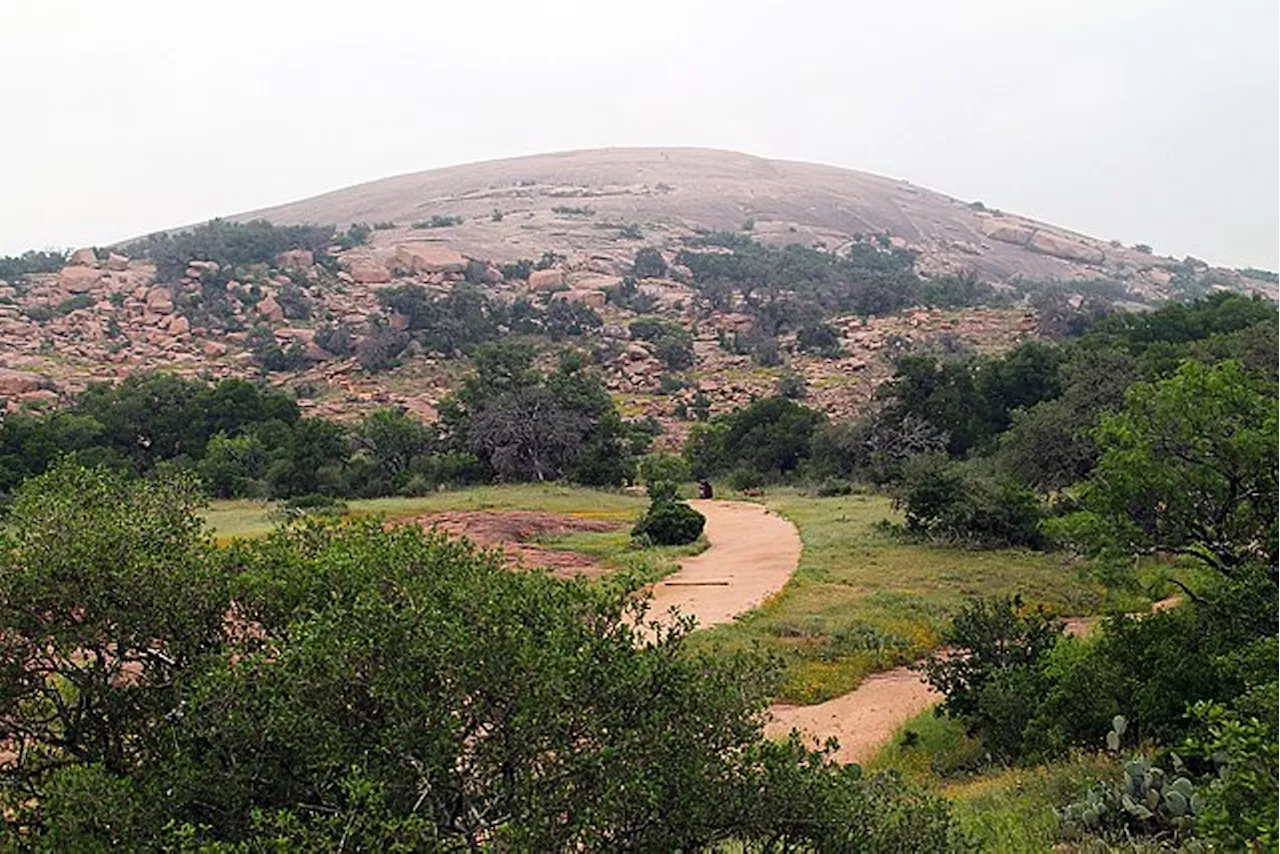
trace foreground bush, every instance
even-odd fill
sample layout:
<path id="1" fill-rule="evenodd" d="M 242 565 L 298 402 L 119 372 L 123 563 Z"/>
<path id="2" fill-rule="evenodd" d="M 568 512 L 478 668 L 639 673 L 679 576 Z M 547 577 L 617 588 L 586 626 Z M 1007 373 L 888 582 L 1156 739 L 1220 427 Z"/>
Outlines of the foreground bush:
<path id="1" fill-rule="evenodd" d="M 186 484 L 138 481 L 64 465 L 26 484 L 4 523 L 0 552 L 0 738 L 16 755 L 0 772 L 5 846 L 49 850 L 429 850 L 433 851 L 704 850 L 732 840 L 747 850 L 946 851 L 960 848 L 944 805 L 886 775 L 863 780 L 857 766 L 835 767 L 794 739 L 775 744 L 761 738 L 761 719 L 772 676 L 751 658 L 698 656 L 684 649 L 685 625 L 655 629 L 643 642 L 633 628 L 642 611 L 626 591 L 503 568 L 492 555 L 409 525 L 389 530 L 374 520 L 339 527 L 310 522 L 219 551 L 204 534 Z"/>

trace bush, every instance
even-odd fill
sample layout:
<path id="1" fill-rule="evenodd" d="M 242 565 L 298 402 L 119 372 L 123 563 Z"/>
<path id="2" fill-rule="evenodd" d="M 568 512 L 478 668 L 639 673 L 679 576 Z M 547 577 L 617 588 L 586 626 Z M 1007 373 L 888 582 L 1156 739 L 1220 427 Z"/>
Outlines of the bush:
<path id="1" fill-rule="evenodd" d="M 417 229 L 430 229 L 450 227 L 463 224 L 463 217 L 454 215 L 434 215 L 429 219 L 412 223 L 412 228 Z"/>
<path id="2" fill-rule="evenodd" d="M 912 532 L 947 541 L 964 542 L 983 547 L 1016 547 L 1041 548 L 1046 542 L 1040 527 L 1045 512 L 1035 493 L 1009 479 L 981 473 L 971 464 L 949 463 L 943 455 L 929 454 L 913 458 L 904 465 L 903 478 L 894 490 L 894 504 L 905 512 L 907 529 Z"/>
<path id="3" fill-rule="evenodd" d="M 641 479 L 647 484 L 662 481 L 666 481 L 674 483 L 683 483 L 691 480 L 691 473 L 688 463 L 682 457 L 671 454 L 650 454 L 640 460 L 638 468 Z"/>
<path id="4" fill-rule="evenodd" d="M 666 275 L 668 268 L 667 264 L 660 252 L 654 247 L 646 247 L 639 250 L 636 254 L 633 267 L 633 274 L 639 278 L 661 278 Z"/>
<path id="5" fill-rule="evenodd" d="M 757 655 L 713 656 L 686 649 L 687 624 L 655 629 L 652 641 L 635 628 L 645 613 L 627 589 L 562 583 L 543 573 L 511 572 L 496 555 L 412 525 L 386 527 L 377 519 L 337 525 L 320 519 L 221 549 L 202 529 L 194 493 L 159 481 L 122 482 L 104 474 L 66 468 L 31 485 L 12 503 L 0 544 L 1 730 L 14 749 L 0 781 L 0 846 L 6 850 L 427 851 L 694 851 L 732 841 L 752 850 L 962 851 L 944 803 L 887 776 L 867 777 L 792 739 L 770 742 L 759 731 L 774 675 Z M 226 631 L 232 608 L 254 632 Z"/>
<path id="6" fill-rule="evenodd" d="M 661 500 L 653 502 L 648 511 L 632 530 L 632 537 L 645 538 L 656 545 L 684 545 L 696 541 L 701 534 L 705 524 L 705 517 L 686 503 L 672 500 Z"/>
<path id="7" fill-rule="evenodd" d="M 741 467 L 732 471 L 729 477 L 730 484 L 733 489 L 739 491 L 758 489 L 765 485 L 766 479 L 762 473 L 752 468 Z"/>
<path id="8" fill-rule="evenodd" d="M 534 269 L 534 262 L 528 259 L 521 259 L 516 262 L 504 264 L 500 265 L 500 270 L 505 280 L 526 280 Z"/>
<path id="9" fill-rule="evenodd" d="M 942 637 L 947 655 L 935 654 L 919 666 L 931 686 L 945 696 L 938 712 L 963 722 L 970 735 L 980 737 L 987 749 L 1000 759 L 1015 759 L 1021 757 L 1024 732 L 1046 690 L 1041 665 L 1062 636 L 1063 626 L 1039 608 L 1027 611 L 1019 597 L 974 599 L 964 605 Z"/>

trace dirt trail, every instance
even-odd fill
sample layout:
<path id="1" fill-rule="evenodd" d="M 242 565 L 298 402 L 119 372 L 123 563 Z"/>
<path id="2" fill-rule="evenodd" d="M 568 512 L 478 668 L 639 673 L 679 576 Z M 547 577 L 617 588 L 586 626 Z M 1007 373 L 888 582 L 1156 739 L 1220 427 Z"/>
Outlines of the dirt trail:
<path id="1" fill-rule="evenodd" d="M 914 716 L 941 701 L 941 695 L 923 681 L 921 675 L 905 667 L 899 667 L 869 677 L 855 690 L 822 703 L 805 706 L 778 704 L 770 707 L 765 732 L 771 737 L 783 737 L 793 729 L 800 730 L 817 747 L 833 736 L 839 740 L 839 748 L 832 757 L 839 762 L 865 762 L 890 740 L 899 727 Z M 1086 635 L 1104 618 L 1093 616 L 1064 619 L 1066 633 L 1075 636 Z M 1175 596 L 1153 603 L 1152 612 L 1162 611 L 1175 606 L 1181 600 Z"/>
<path id="2" fill-rule="evenodd" d="M 797 568 L 802 542 L 794 525 L 758 504 L 733 501 L 696 500 L 689 503 L 706 517 L 705 534 L 711 546 L 702 554 L 681 560 L 679 571 L 654 585 L 650 617 L 663 617 L 672 606 L 684 614 L 696 617 L 700 628 L 730 622 L 736 616 L 758 606 L 767 596 L 780 590 Z"/>
<path id="3" fill-rule="evenodd" d="M 770 707 L 765 732 L 769 737 L 783 737 L 793 729 L 800 730 L 817 747 L 834 735 L 839 741 L 839 748 L 832 757 L 839 762 L 866 762 L 883 745 L 891 739 L 899 726 L 920 712 L 940 701 L 941 697 L 921 680 L 920 675 L 903 666 L 867 678 L 853 691 L 819 704 L 804 706 L 778 704 Z"/>

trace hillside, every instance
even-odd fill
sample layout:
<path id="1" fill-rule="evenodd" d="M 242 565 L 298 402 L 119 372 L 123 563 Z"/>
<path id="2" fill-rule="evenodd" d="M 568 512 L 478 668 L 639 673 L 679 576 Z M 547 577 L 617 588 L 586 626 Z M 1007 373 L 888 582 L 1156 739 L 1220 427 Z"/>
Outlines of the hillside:
<path id="1" fill-rule="evenodd" d="M 607 149 L 479 163 L 390 178 L 231 218 L 222 225 L 169 232 L 105 249 L 4 258 L 0 286 L 0 393 L 9 411 L 56 406 L 89 384 L 155 368 L 212 378 L 262 375 L 293 390 L 309 412 L 341 417 L 383 406 L 401 406 L 427 419 L 457 381 L 474 346 L 500 337 L 523 336 L 536 345 L 583 350 L 598 364 L 625 416 L 657 418 L 675 443 L 698 413 L 723 411 L 788 383 L 836 418 L 865 409 L 898 354 L 915 349 L 998 352 L 1029 335 L 1051 333 L 1104 304 L 1141 305 L 1223 289 L 1274 291 L 1274 285 L 1194 260 L 1162 258 L 868 173 L 700 149 Z M 278 227 L 233 225 L 265 220 Z"/>
<path id="2" fill-rule="evenodd" d="M 751 220 L 758 239 L 775 244 L 798 243 L 838 250 L 858 235 L 889 234 L 896 244 L 919 252 L 921 273 L 972 273 L 989 281 L 1117 279 L 1139 293 L 1160 297 L 1170 282 L 1165 259 L 969 201 L 962 201 L 903 181 L 825 165 L 767 159 L 719 150 L 620 148 L 550 154 L 463 165 L 387 178 L 234 217 L 242 221 L 261 217 L 277 224 L 395 222 L 403 227 L 438 216 L 461 216 L 464 222 L 441 235 L 451 247 L 471 257 L 508 261 L 549 251 L 630 261 L 611 224 L 639 224 L 648 243 L 678 241 L 699 230 L 734 230 Z M 375 245 L 389 246 L 409 235 L 405 227 L 379 235 Z M 565 215 L 554 208 L 590 207 L 593 216 Z M 1223 272 L 1223 283 L 1247 288 L 1249 281 Z M 501 221 L 491 219 L 495 210 L 505 213 Z"/>

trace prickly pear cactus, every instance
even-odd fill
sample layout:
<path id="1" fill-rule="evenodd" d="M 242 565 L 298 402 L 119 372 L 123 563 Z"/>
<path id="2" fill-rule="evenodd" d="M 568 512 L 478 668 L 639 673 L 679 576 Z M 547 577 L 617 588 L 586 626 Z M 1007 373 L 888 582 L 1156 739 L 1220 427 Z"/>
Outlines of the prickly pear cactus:
<path id="1" fill-rule="evenodd" d="M 1174 753 L 1171 757 L 1174 773 L 1170 774 L 1140 754 L 1122 763 L 1120 779 L 1113 785 L 1101 784 L 1089 790 L 1083 800 L 1056 811 L 1062 833 L 1067 838 L 1086 837 L 1155 836 L 1177 841 L 1188 837 L 1193 829 L 1195 817 L 1204 808 L 1204 799 L 1190 778 L 1184 775 L 1181 759 Z M 1117 754 L 1128 723 L 1123 716 L 1116 716 L 1107 737 L 1107 748 Z"/>

